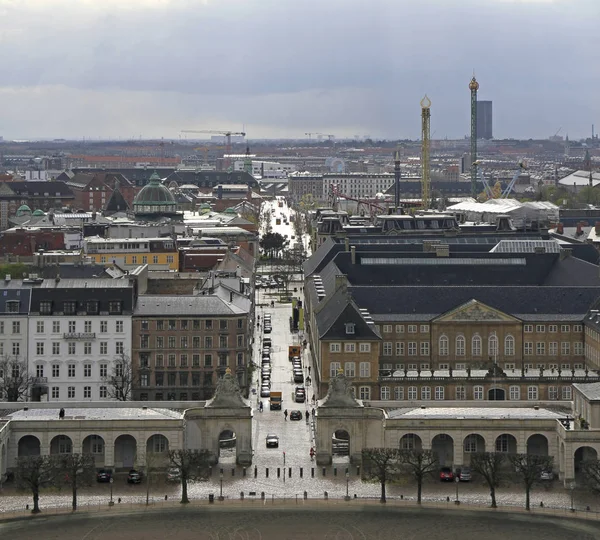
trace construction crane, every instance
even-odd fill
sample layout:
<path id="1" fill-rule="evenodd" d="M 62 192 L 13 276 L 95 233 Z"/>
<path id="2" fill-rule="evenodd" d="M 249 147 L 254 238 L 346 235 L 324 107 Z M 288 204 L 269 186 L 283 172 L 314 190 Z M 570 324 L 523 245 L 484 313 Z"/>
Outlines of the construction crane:
<path id="1" fill-rule="evenodd" d="M 216 135 L 222 135 L 226 137 L 226 152 L 229 156 L 232 150 L 231 137 L 233 135 L 245 137 L 246 133 L 244 132 L 233 132 L 229 130 L 181 130 L 182 133 L 211 134 Z M 227 157 L 225 165 L 225 168 L 228 169 L 230 165 L 230 157 Z"/>
<path id="2" fill-rule="evenodd" d="M 332 141 L 335 137 L 335 135 L 333 134 L 331 134 L 317 133 L 315 134 L 319 136 L 319 138 L 323 137 L 327 137 L 329 141 Z"/>
<path id="3" fill-rule="evenodd" d="M 312 132 L 307 132 L 306 131 L 305 136 L 308 136 L 309 140 L 310 141 L 312 137 L 312 135 L 316 135 L 316 133 Z"/>

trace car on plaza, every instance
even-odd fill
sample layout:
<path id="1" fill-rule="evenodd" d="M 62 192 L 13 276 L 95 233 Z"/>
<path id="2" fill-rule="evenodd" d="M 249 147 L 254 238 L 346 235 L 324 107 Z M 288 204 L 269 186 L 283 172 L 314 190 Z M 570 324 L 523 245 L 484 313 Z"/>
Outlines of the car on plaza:
<path id="1" fill-rule="evenodd" d="M 108 483 L 111 481 L 112 477 L 112 470 L 108 469 L 99 469 L 96 476 L 96 479 L 98 483 Z"/>
<path id="2" fill-rule="evenodd" d="M 295 390 L 294 395 L 295 401 L 298 403 L 304 403 L 306 400 L 306 392 L 304 387 L 297 387 Z"/>
<path id="3" fill-rule="evenodd" d="M 167 481 L 170 482 L 179 482 L 181 479 L 181 473 L 179 468 L 175 467 L 170 467 L 167 472 Z"/>
<path id="4" fill-rule="evenodd" d="M 271 280 L 268 285 L 269 285 L 270 288 L 278 288 L 280 283 L 275 280 Z"/>
<path id="5" fill-rule="evenodd" d="M 269 334 L 272 332 L 272 327 L 270 326 L 265 326 L 264 329 L 264 333 Z"/>
<path id="6" fill-rule="evenodd" d="M 277 435 L 273 434 L 268 434 L 266 437 L 266 447 L 269 448 L 278 448 L 279 446 L 279 439 Z"/>
<path id="7" fill-rule="evenodd" d="M 442 467 L 440 470 L 440 481 L 454 481 L 454 474 L 451 468 L 449 467 Z"/>
<path id="8" fill-rule="evenodd" d="M 270 397 L 270 388 L 267 386 L 263 386 L 265 385 L 261 386 L 260 396 L 265 398 Z"/>
<path id="9" fill-rule="evenodd" d="M 472 477 L 472 473 L 470 468 L 468 467 L 464 467 L 457 471 L 457 474 L 459 481 L 464 482 L 471 481 Z"/>
<path id="10" fill-rule="evenodd" d="M 303 416 L 301 411 L 299 410 L 292 410 L 289 415 L 291 421 L 292 420 L 302 420 Z"/>
<path id="11" fill-rule="evenodd" d="M 550 481 L 554 480 L 554 474 L 552 470 L 545 470 L 541 472 L 540 476 L 540 480 L 545 481 Z"/>
<path id="12" fill-rule="evenodd" d="M 297 383 L 304 383 L 304 377 L 302 372 L 300 371 L 294 371 L 293 378 L 294 382 Z"/>
<path id="13" fill-rule="evenodd" d="M 292 363 L 292 367 L 293 371 L 301 371 L 302 369 L 301 362 L 297 361 L 295 361 Z"/>
<path id="14" fill-rule="evenodd" d="M 128 474 L 127 481 L 128 484 L 140 484 L 142 481 L 143 476 L 142 472 L 134 469 L 131 469 Z"/>
<path id="15" fill-rule="evenodd" d="M 270 349 L 272 346 L 272 341 L 270 337 L 266 337 L 268 338 L 263 338 L 263 349 L 266 348 Z"/>

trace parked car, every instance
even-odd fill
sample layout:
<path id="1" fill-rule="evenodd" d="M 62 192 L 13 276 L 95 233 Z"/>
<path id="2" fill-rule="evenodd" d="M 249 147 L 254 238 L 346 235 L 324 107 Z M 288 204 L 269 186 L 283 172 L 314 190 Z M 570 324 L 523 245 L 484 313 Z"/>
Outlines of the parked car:
<path id="1" fill-rule="evenodd" d="M 440 481 L 454 481 L 454 474 L 451 468 L 447 467 L 442 467 L 440 470 Z"/>
<path id="2" fill-rule="evenodd" d="M 272 327 L 270 326 L 265 326 L 264 329 L 263 328 L 265 334 L 270 334 L 272 331 Z"/>
<path id="3" fill-rule="evenodd" d="M 170 482 L 179 482 L 181 479 L 181 475 L 180 470 L 176 467 L 170 467 L 167 473 L 167 481 Z"/>
<path id="4" fill-rule="evenodd" d="M 127 479 L 127 483 L 132 484 L 140 484 L 142 481 L 142 476 L 143 478 L 142 472 L 134 469 L 132 469 L 131 471 L 130 469 Z"/>
<path id="5" fill-rule="evenodd" d="M 295 401 L 299 403 L 304 403 L 306 399 L 306 392 L 304 387 L 297 387 L 295 390 Z"/>
<path id="6" fill-rule="evenodd" d="M 302 420 L 303 416 L 301 411 L 299 410 L 292 410 L 289 415 L 291 421 L 292 420 Z"/>
<path id="7" fill-rule="evenodd" d="M 109 483 L 112 477 L 112 470 L 108 469 L 99 469 L 96 478 L 98 483 Z"/>
<path id="8" fill-rule="evenodd" d="M 471 469 L 467 467 L 464 467 L 458 471 L 458 477 L 461 482 L 471 481 L 472 477 Z"/>
<path id="9" fill-rule="evenodd" d="M 278 448 L 279 444 L 279 439 L 277 435 L 273 434 L 268 434 L 266 437 L 266 447 L 269 448 Z"/>
<path id="10" fill-rule="evenodd" d="M 304 377 L 302 373 L 303 372 L 294 372 L 293 379 L 295 383 L 303 383 L 304 381 Z"/>
<path id="11" fill-rule="evenodd" d="M 540 475 L 540 480 L 545 481 L 550 481 L 554 480 L 554 474 L 552 470 L 544 470 L 546 471 L 542 471 Z"/>
<path id="12" fill-rule="evenodd" d="M 266 398 L 270 397 L 270 391 L 269 387 L 262 386 L 261 389 L 260 396 Z"/>

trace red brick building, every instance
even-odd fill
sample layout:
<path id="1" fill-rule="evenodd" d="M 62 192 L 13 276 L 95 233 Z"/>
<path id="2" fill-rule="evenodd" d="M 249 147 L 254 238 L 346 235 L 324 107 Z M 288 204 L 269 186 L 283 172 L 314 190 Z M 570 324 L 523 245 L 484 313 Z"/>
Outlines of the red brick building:
<path id="1" fill-rule="evenodd" d="M 71 188 L 75 197 L 75 208 L 82 211 L 96 211 L 103 210 L 110 199 L 113 192 L 118 189 L 129 206 L 132 207 L 135 196 L 137 192 L 137 188 L 126 177 L 119 173 L 97 172 L 99 173 L 77 173 L 70 177 L 65 177 L 59 176 L 57 179 L 62 181 Z"/>

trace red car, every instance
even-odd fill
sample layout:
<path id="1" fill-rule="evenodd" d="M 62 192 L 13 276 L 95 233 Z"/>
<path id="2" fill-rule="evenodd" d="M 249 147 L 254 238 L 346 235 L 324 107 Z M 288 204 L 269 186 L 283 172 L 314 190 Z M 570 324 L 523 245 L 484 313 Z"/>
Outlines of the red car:
<path id="1" fill-rule="evenodd" d="M 447 467 L 444 467 L 440 469 L 440 481 L 450 481 L 450 482 L 454 480 L 454 474 L 451 468 Z"/>

